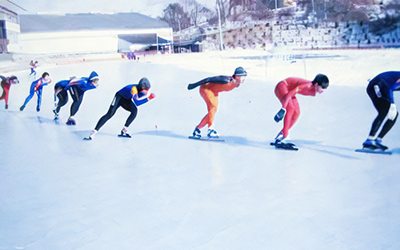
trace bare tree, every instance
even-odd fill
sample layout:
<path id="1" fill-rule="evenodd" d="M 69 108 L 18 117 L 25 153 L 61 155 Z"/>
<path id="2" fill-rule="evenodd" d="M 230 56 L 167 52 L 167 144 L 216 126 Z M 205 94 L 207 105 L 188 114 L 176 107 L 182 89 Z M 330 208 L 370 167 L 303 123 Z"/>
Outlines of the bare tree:
<path id="1" fill-rule="evenodd" d="M 366 12 L 367 12 L 365 6 L 373 4 L 373 0 L 315 0 L 299 0 L 297 3 L 299 7 L 305 9 L 304 19 L 307 19 L 311 14 L 315 14 L 315 17 L 319 20 L 342 21 L 367 21 L 368 19 Z"/>
<path id="2" fill-rule="evenodd" d="M 370 32 L 376 35 L 381 36 L 384 34 L 388 33 L 398 28 L 400 23 L 400 3 L 397 1 L 391 1 L 385 6 L 381 5 L 381 9 L 383 16 L 382 18 L 378 16 L 376 20 L 370 23 Z"/>
<path id="3" fill-rule="evenodd" d="M 191 26 L 190 22 L 190 18 L 186 12 L 184 12 L 183 7 L 178 3 L 172 3 L 174 4 L 169 4 L 167 8 L 164 11 L 164 16 L 160 18 L 162 20 L 168 23 L 173 29 L 173 31 L 179 31 L 180 29 L 184 29 L 189 27 Z"/>

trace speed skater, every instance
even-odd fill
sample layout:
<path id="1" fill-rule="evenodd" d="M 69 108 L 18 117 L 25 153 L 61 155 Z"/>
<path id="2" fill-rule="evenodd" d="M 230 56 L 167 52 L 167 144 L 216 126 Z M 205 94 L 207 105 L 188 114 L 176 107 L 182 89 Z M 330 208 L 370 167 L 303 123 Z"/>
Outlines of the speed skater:
<path id="1" fill-rule="evenodd" d="M 68 80 L 62 80 L 56 83 L 55 82 L 54 91 L 54 103 L 55 107 L 53 111 L 55 115 L 55 118 L 53 119 L 57 120 L 59 118 L 59 114 L 61 107 L 65 105 L 68 101 L 68 95 L 67 88 L 71 81 L 75 79 L 76 79 L 75 75 Z"/>
<path id="2" fill-rule="evenodd" d="M 98 74 L 93 70 L 89 76 L 90 77 L 85 77 L 79 78 L 71 77 L 71 79 L 58 82 L 55 87 L 55 94 L 59 99 L 57 105 L 53 111 L 55 114 L 55 119 L 57 119 L 59 114 L 60 108 L 66 104 L 68 100 L 67 91 L 69 92 L 73 101 L 71 105 L 70 111 L 70 115 L 66 123 L 68 125 L 76 125 L 75 121 L 74 116 L 78 111 L 83 100 L 84 93 L 88 90 L 94 89 L 98 87 L 99 78 Z"/>
<path id="3" fill-rule="evenodd" d="M 130 113 L 121 131 L 120 137 L 125 137 L 129 138 L 131 137 L 128 133 L 128 128 L 137 116 L 138 109 L 137 107 L 156 97 L 154 93 L 149 94 L 149 90 L 151 86 L 149 80 L 145 77 L 140 80 L 138 84 L 134 84 L 128 85 L 119 90 L 115 95 L 107 113 L 100 118 L 95 128 L 91 133 L 89 137 L 83 139 L 91 140 L 100 129 L 115 113 L 118 108 L 121 107 Z"/>
<path id="4" fill-rule="evenodd" d="M 394 102 L 393 91 L 400 91 L 400 71 L 391 71 L 387 72 L 384 72 L 374 77 L 369 83 L 366 89 L 367 93 L 371 100 L 378 114 L 372 124 L 369 135 L 363 145 L 364 148 L 376 149 L 380 149 L 385 150 L 389 148 L 381 143 L 384 137 L 391 129 L 394 125 L 396 121 L 398 116 L 398 112 L 396 106 Z M 380 131 L 378 135 L 376 134 Z"/>
<path id="5" fill-rule="evenodd" d="M 17 77 L 13 75 L 9 77 L 5 77 L 0 75 L 1 82 L 1 86 L 3 90 L 3 92 L 1 96 L 0 95 L 0 100 L 5 100 L 5 109 L 8 109 L 8 102 L 9 92 L 11 85 L 11 84 L 15 84 L 19 83 L 19 81 Z"/>
<path id="6" fill-rule="evenodd" d="M 329 84 L 328 76 L 322 74 L 318 74 L 312 82 L 308 80 L 296 77 L 290 77 L 283 80 L 278 83 L 275 88 L 275 94 L 281 103 L 282 107 L 275 116 L 274 119 L 277 123 L 283 119 L 283 128 L 275 139 L 277 143 L 287 138 L 289 134 L 289 130 L 293 127 L 299 117 L 300 113 L 300 109 L 296 94 L 308 96 L 316 96 L 317 93 L 321 94 L 323 90 L 328 88 Z"/>
<path id="7" fill-rule="evenodd" d="M 188 85 L 188 89 L 190 90 L 200 86 L 199 91 L 201 96 L 206 103 L 208 112 L 203 118 L 200 122 L 195 128 L 193 133 L 193 137 L 197 138 L 201 138 L 201 129 L 207 125 L 208 125 L 208 131 L 207 136 L 210 138 L 217 138 L 220 136 L 214 128 L 213 123 L 217 110 L 219 98 L 219 93 L 222 92 L 230 91 L 240 86 L 245 80 L 247 73 L 241 66 L 235 69 L 233 76 L 218 76 L 206 78 L 198 82 L 194 83 Z"/>
<path id="8" fill-rule="evenodd" d="M 45 72 L 42 75 L 42 77 L 32 83 L 30 88 L 30 92 L 28 96 L 25 100 L 23 104 L 20 108 L 20 111 L 23 111 L 26 106 L 30 100 L 31 100 L 35 93 L 36 93 L 37 97 L 37 107 L 36 109 L 38 113 L 40 111 L 42 96 L 43 86 L 45 86 L 52 82 L 51 81 L 49 73 Z"/>
<path id="9" fill-rule="evenodd" d="M 37 67 L 38 61 L 33 62 L 33 60 L 31 60 L 30 65 L 29 63 L 31 71 L 30 74 L 30 75 L 34 74 L 32 75 L 36 76 L 36 72 L 35 70 Z"/>

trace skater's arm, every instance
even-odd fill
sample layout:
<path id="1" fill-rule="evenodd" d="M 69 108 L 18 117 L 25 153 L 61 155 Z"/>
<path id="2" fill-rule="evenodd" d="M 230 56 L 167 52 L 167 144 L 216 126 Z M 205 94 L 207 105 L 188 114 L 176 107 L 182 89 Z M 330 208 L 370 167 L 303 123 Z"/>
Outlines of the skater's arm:
<path id="1" fill-rule="evenodd" d="M 282 107 L 285 108 L 286 108 L 290 99 L 294 98 L 296 94 L 299 94 L 307 96 L 315 96 L 316 94 L 316 89 L 314 85 L 310 82 L 305 82 L 298 84 L 298 85 L 287 93 L 283 98 L 281 102 L 282 102 Z"/>
<path id="2" fill-rule="evenodd" d="M 195 83 L 192 83 L 187 86 L 188 90 L 190 90 L 202 85 L 209 84 L 227 84 L 231 82 L 232 81 L 232 77 L 228 76 L 224 76 L 220 75 L 222 76 L 217 76 L 205 78 Z"/>
<path id="3" fill-rule="evenodd" d="M 400 79 L 398 79 L 394 85 L 393 84 L 392 90 L 395 91 L 399 91 L 400 89 Z"/>
<path id="4" fill-rule="evenodd" d="M 137 107 L 138 106 L 139 106 L 146 103 L 150 100 L 154 98 L 155 98 L 155 94 L 153 93 L 149 94 L 151 95 L 146 95 L 142 97 L 139 98 L 138 94 L 133 95 L 132 100 L 133 98 L 133 100 Z"/>
<path id="5" fill-rule="evenodd" d="M 291 90 L 285 95 L 284 96 L 281 101 L 282 105 L 283 106 L 281 107 L 286 109 L 290 99 L 292 99 L 297 94 L 299 90 L 299 86 L 295 87 L 295 88 Z"/>
<path id="6" fill-rule="evenodd" d="M 42 84 L 40 85 L 45 86 L 52 82 L 52 80 L 50 79 L 45 80 L 47 79 L 43 79 L 42 82 Z"/>

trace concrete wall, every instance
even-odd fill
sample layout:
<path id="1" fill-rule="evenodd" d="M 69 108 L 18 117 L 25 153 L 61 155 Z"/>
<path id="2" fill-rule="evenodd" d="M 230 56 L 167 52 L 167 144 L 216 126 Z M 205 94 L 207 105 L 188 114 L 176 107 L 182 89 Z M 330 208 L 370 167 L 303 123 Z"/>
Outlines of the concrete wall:
<path id="1" fill-rule="evenodd" d="M 272 46 L 285 46 L 300 49 L 345 48 L 392 47 L 400 47 L 400 28 L 398 27 L 394 30 L 382 36 L 376 36 L 370 33 L 369 23 L 349 22 L 334 23 L 330 22 L 322 23 L 313 28 L 306 28 L 303 24 L 275 22 L 248 23 L 243 27 L 222 32 L 224 44 L 226 49 L 242 48 L 247 49 L 264 48 Z M 204 44 L 206 50 L 218 50 L 219 46 L 219 33 L 209 34 Z"/>

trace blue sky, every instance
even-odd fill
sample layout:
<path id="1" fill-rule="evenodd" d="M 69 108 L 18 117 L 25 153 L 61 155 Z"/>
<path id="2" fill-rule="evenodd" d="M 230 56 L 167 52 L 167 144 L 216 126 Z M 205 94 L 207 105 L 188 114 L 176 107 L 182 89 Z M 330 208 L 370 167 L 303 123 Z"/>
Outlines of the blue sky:
<path id="1" fill-rule="evenodd" d="M 77 13 L 100 12 L 136 12 L 155 17 L 162 15 L 162 10 L 166 8 L 171 3 L 179 1 L 177 0 L 105 0 L 67 0 L 69 1 L 61 0 L 38 0 L 34 1 L 30 0 L 10 0 L 28 11 L 19 11 L 19 14 L 51 13 Z M 211 9 L 215 4 L 215 0 L 198 0 L 199 3 L 204 4 Z M 5 1 L 1 0 L 2 4 Z"/>

